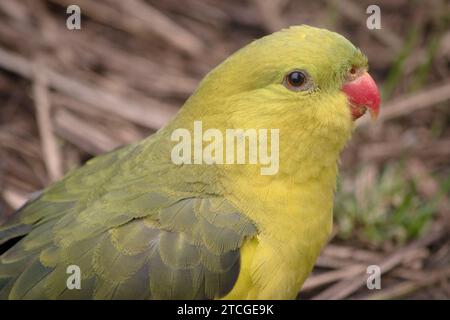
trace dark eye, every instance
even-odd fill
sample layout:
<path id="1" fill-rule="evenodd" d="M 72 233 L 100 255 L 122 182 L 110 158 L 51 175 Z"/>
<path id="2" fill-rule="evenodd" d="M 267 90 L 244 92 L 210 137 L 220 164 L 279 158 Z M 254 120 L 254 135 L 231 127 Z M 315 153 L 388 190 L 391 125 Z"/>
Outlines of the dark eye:
<path id="1" fill-rule="evenodd" d="M 297 90 L 299 91 L 308 89 L 310 86 L 308 85 L 309 81 L 307 73 L 303 71 L 295 70 L 297 71 L 293 71 L 286 75 L 285 79 L 284 84 L 288 89 L 293 90 Z"/>

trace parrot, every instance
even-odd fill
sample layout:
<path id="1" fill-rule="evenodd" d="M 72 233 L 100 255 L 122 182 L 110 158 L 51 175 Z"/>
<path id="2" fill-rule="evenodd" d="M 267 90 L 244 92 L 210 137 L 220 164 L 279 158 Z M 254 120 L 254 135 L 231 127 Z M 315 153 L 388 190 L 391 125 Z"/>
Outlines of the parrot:
<path id="1" fill-rule="evenodd" d="M 93 158 L 41 191 L 20 208 L 0 229 L 0 299 L 188 299 L 271 299 L 295 299 L 331 234 L 333 218 L 333 205 L 340 155 L 354 131 L 356 120 L 368 111 L 373 118 L 377 117 L 380 107 L 380 95 L 376 83 L 369 74 L 367 57 L 344 36 L 328 30 L 305 25 L 286 28 L 255 40 L 237 51 L 207 74 L 177 113 L 165 126 L 144 139 Z M 215 149 L 216 161 L 173 162 L 173 154 L 178 141 L 175 130 L 183 128 L 192 134 L 196 122 L 201 122 L 203 133 L 212 130 L 223 132 L 231 129 L 252 130 L 262 133 L 277 129 L 278 139 L 273 135 L 256 150 L 270 147 L 277 156 L 277 171 L 262 175 L 263 162 L 230 163 L 218 161 L 220 150 Z M 206 140 L 215 143 L 211 137 L 194 143 L 193 149 L 204 146 Z M 193 159 L 197 156 L 187 147 L 183 156 Z"/>

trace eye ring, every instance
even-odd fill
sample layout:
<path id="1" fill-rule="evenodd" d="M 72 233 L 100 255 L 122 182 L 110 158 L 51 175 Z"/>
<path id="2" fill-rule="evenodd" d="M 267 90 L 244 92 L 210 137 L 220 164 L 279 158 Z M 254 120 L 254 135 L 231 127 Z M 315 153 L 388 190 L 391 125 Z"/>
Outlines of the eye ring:
<path id="1" fill-rule="evenodd" d="M 290 90 L 295 91 L 304 91 L 310 88 L 311 87 L 310 78 L 306 71 L 300 70 L 293 70 L 288 73 L 285 77 L 283 82 L 284 86 Z"/>

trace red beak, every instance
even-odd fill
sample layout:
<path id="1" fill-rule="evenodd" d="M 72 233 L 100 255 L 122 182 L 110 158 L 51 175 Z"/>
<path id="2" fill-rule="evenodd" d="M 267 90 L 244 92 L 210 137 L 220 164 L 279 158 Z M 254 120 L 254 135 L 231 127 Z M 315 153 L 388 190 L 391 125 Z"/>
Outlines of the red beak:
<path id="1" fill-rule="evenodd" d="M 378 88 L 375 82 L 371 76 L 365 71 L 362 75 L 351 81 L 347 82 L 343 85 L 342 90 L 347 96 L 349 101 L 351 113 L 353 117 L 353 120 L 355 120 L 362 116 L 366 111 L 368 109 L 371 115 L 372 119 L 376 119 L 379 113 L 380 101 L 380 96 Z"/>

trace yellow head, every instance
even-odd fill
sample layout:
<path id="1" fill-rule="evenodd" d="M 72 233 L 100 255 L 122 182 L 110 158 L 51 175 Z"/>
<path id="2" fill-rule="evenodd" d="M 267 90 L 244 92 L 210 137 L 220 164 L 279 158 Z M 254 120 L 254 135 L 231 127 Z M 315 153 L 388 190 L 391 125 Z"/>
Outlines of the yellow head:
<path id="1" fill-rule="evenodd" d="M 374 115 L 378 112 L 379 100 L 378 89 L 367 71 L 367 59 L 360 51 L 341 35 L 322 29 L 305 26 L 297 26 L 277 32 L 257 40 L 238 51 L 208 74 L 184 107 L 182 121 L 202 120 L 206 127 L 223 129 L 230 128 L 255 129 L 266 128 L 278 128 L 280 133 L 280 169 L 290 170 L 306 157 L 336 162 L 339 153 L 349 137 L 353 127 L 353 120 L 362 115 L 367 107 Z"/>

